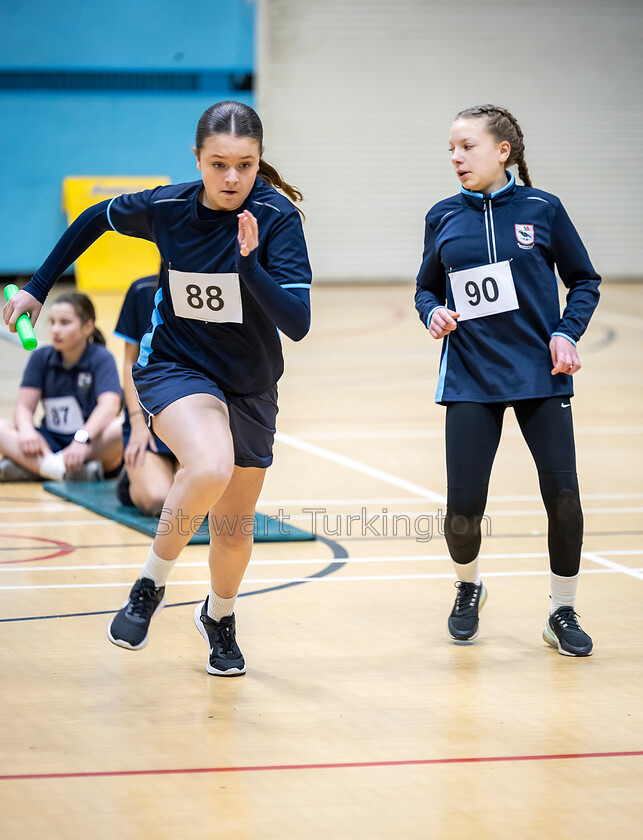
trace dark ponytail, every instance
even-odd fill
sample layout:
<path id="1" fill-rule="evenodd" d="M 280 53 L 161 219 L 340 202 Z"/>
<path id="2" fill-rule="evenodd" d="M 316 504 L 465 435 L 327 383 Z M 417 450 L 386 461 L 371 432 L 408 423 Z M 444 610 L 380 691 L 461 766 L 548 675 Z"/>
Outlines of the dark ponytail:
<path id="1" fill-rule="evenodd" d="M 521 128 L 515 117 L 507 110 L 499 106 L 488 104 L 466 109 L 458 113 L 454 119 L 461 119 L 482 118 L 486 120 L 488 130 L 499 142 L 506 141 L 510 143 L 511 151 L 506 166 L 517 165 L 519 176 L 525 186 L 531 187 L 532 183 L 524 156 L 524 136 Z"/>
<path id="2" fill-rule="evenodd" d="M 280 190 L 286 194 L 291 201 L 296 202 L 303 200 L 303 196 L 298 188 L 286 182 L 275 168 L 261 157 L 259 167 L 258 176 L 267 183 L 275 188 Z"/>
<path id="3" fill-rule="evenodd" d="M 106 345 L 105 339 L 101 331 L 95 326 L 96 318 L 95 308 L 89 297 L 84 294 L 77 292 L 68 292 L 61 295 L 55 299 L 54 303 L 67 303 L 71 306 L 83 325 L 90 320 L 94 322 L 94 329 L 89 338 L 90 342 L 102 345 Z"/>
<path id="4" fill-rule="evenodd" d="M 263 127 L 260 119 L 256 112 L 247 105 L 234 101 L 224 101 L 215 104 L 206 110 L 199 120 L 196 133 L 195 146 L 196 153 L 200 153 L 207 138 L 216 134 L 227 134 L 239 137 L 248 137 L 257 141 L 259 147 L 260 157 L 258 176 L 269 185 L 283 192 L 292 202 L 303 201 L 303 196 L 299 189 L 286 182 L 275 168 L 263 159 Z"/>

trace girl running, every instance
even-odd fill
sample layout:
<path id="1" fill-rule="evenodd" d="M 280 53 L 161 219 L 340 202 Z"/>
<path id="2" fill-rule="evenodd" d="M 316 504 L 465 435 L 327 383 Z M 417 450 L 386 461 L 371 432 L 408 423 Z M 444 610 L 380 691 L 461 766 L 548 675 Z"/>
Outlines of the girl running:
<path id="1" fill-rule="evenodd" d="M 299 213 L 291 202 L 303 198 L 263 158 L 263 129 L 258 115 L 246 105 L 227 101 L 211 106 L 198 122 L 194 152 L 201 180 L 117 197 L 88 209 L 71 226 L 29 284 L 5 306 L 4 317 L 12 328 L 21 312 L 30 311 L 34 320 L 48 291 L 62 271 L 103 232 L 110 230 L 154 241 L 163 259 L 151 323 L 132 373 L 140 405 L 154 431 L 180 462 L 148 558 L 125 604 L 108 626 L 109 640 L 125 648 L 138 649 L 146 645 L 151 617 L 164 606 L 166 581 L 197 520 L 208 512 L 211 537 L 209 556 L 211 588 L 194 613 L 195 624 L 208 644 L 207 673 L 233 677 L 245 673 L 245 661 L 236 641 L 234 602 L 252 550 L 255 506 L 271 459 L 277 409 L 277 382 L 284 370 L 279 330 L 295 341 L 303 338 L 309 329 L 311 272 Z"/>

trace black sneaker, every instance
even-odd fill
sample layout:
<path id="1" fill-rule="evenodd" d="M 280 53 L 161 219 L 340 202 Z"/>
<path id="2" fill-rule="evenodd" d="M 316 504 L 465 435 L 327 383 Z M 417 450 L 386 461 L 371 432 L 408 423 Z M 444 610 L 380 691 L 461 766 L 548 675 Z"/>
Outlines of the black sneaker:
<path id="1" fill-rule="evenodd" d="M 448 620 L 448 631 L 451 638 L 457 641 L 471 641 L 478 635 L 479 623 L 478 617 L 488 595 L 483 583 L 477 584 L 460 581 L 456 581 L 455 585 L 458 590 L 453 609 Z"/>
<path id="2" fill-rule="evenodd" d="M 148 640 L 148 630 L 151 619 L 165 604 L 165 587 L 157 588 L 152 580 L 148 578 L 142 578 L 136 581 L 126 602 L 109 624 L 107 634 L 110 641 L 116 645 L 129 649 L 136 650 L 144 647 Z"/>
<path id="3" fill-rule="evenodd" d="M 570 656 L 587 656 L 591 655 L 593 647 L 592 639 L 583 631 L 578 622 L 578 615 L 571 606 L 562 606 L 550 615 L 542 636 L 545 642 L 558 649 L 559 653 Z"/>
<path id="4" fill-rule="evenodd" d="M 246 671 L 245 661 L 236 641 L 236 624 L 234 614 L 224 617 L 218 623 L 207 614 L 207 599 L 203 602 L 197 605 L 194 614 L 194 621 L 197 628 L 208 644 L 209 648 L 209 654 L 205 669 L 209 674 L 227 677 L 242 676 Z"/>

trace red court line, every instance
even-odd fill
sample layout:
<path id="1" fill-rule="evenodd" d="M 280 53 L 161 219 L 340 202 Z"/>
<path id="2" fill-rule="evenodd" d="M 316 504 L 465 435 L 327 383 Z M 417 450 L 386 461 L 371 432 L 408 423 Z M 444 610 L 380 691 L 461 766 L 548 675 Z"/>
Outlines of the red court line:
<path id="1" fill-rule="evenodd" d="M 59 550 L 47 555 L 40 555 L 33 557 L 24 557 L 17 559 L 0 561 L 0 565 L 34 562 L 65 556 L 76 551 L 75 547 L 66 542 L 48 538 L 44 538 L 32 536 L 5 534 L 0 535 L 3 539 L 31 540 L 47 544 L 47 547 L 60 546 Z"/>
<path id="2" fill-rule="evenodd" d="M 643 756 L 643 750 L 625 751 L 561 754 L 509 756 L 448 758 L 388 761 L 333 763 L 275 765 L 266 765 L 190 768 L 175 768 L 150 770 L 100 771 L 61 773 L 13 774 L 0 775 L 0 781 L 15 780 L 114 777 L 168 775 L 241 772 L 258 772 L 292 770 L 314 770 L 432 765 L 503 762 L 555 760 Z"/>

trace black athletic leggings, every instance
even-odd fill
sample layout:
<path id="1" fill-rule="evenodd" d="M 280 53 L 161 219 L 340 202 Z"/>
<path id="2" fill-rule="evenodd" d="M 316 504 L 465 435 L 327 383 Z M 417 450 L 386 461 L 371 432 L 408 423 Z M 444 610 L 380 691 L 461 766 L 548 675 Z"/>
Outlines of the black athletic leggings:
<path id="1" fill-rule="evenodd" d="M 538 471 L 541 493 L 548 517 L 548 544 L 551 571 L 560 576 L 572 576 L 578 574 L 583 533 L 583 518 L 578 487 L 570 398 L 554 398 L 522 400 L 512 403 L 519 426 L 532 454 Z M 465 564 L 474 560 L 478 554 L 481 542 L 481 521 L 485 508 L 491 471 L 501 434 L 505 404 L 459 402 L 448 404 L 446 418 L 446 448 L 448 493 L 444 533 L 453 562 Z"/>

